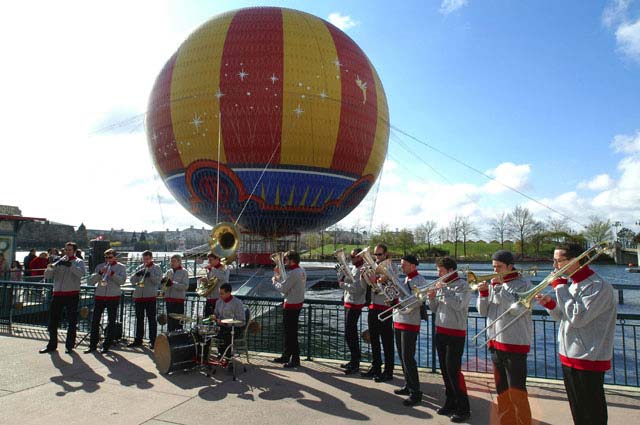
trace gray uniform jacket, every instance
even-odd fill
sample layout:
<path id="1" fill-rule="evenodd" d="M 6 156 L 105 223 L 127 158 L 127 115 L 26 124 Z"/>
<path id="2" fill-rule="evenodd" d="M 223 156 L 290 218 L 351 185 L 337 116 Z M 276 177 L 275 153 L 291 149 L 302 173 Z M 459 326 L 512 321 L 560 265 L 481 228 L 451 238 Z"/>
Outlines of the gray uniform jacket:
<path id="1" fill-rule="evenodd" d="M 274 282 L 274 287 L 283 295 L 284 299 L 283 309 L 291 308 L 298 309 L 303 306 L 306 289 L 306 274 L 304 268 L 297 266 L 293 267 L 287 271 L 287 277 L 283 282 L 278 281 Z"/>
<path id="2" fill-rule="evenodd" d="M 416 303 L 410 310 L 402 310 L 395 308 L 393 311 L 393 320 L 395 329 L 419 332 L 421 319 L 420 308 L 421 303 Z M 416 272 L 417 273 L 407 275 L 404 281 L 404 285 L 408 286 L 408 290 L 413 293 L 413 287 L 422 287 L 427 283 L 424 277 Z"/>
<path id="3" fill-rule="evenodd" d="M 472 295 L 470 290 L 466 281 L 456 276 L 446 287 L 441 288 L 436 291 L 436 297 L 433 299 L 429 299 L 429 308 L 435 315 L 436 333 L 455 336 L 466 336 L 467 320 L 469 305 Z"/>
<path id="4" fill-rule="evenodd" d="M 165 274 L 165 276 L 172 281 L 172 285 L 168 287 L 165 292 L 164 297 L 166 302 L 183 302 L 189 285 L 189 281 L 188 272 L 183 268 L 181 267 L 177 269 L 169 269 Z"/>
<path id="5" fill-rule="evenodd" d="M 207 302 L 215 302 L 219 297 L 219 287 L 224 283 L 228 283 L 229 281 L 230 269 L 227 267 L 223 269 L 222 267 L 216 268 L 215 267 L 208 270 L 207 275 L 207 279 L 211 279 L 212 277 L 216 276 L 221 280 L 218 284 L 210 293 L 207 297 Z"/>
<path id="6" fill-rule="evenodd" d="M 364 306 L 367 286 L 365 280 L 361 278 L 361 274 L 358 267 L 351 265 L 349 271 L 353 279 L 353 283 L 349 282 L 343 275 L 339 282 L 340 289 L 344 289 L 344 306 L 348 308 L 361 308 Z"/>
<path id="7" fill-rule="evenodd" d="M 70 266 L 58 265 L 52 268 L 47 268 L 44 272 L 44 277 L 48 279 L 53 278 L 53 296 L 70 295 L 74 295 L 80 292 L 81 280 L 86 273 L 86 267 L 84 261 L 75 257 L 70 260 L 71 264 Z"/>
<path id="8" fill-rule="evenodd" d="M 219 298 L 216 302 L 214 310 L 214 314 L 217 319 L 233 319 L 241 321 L 243 325 L 235 325 L 238 326 L 243 326 L 245 320 L 244 305 L 240 299 L 236 297 L 232 296 L 230 300 L 226 302 L 223 299 Z"/>
<path id="9" fill-rule="evenodd" d="M 558 285 L 555 289 L 557 301 L 545 305 L 550 315 L 559 322 L 558 341 L 559 353 L 562 364 L 575 369 L 594 371 L 605 371 L 610 369 L 614 344 L 615 326 L 617 313 L 614 291 L 612 286 L 586 266 L 572 276 L 573 285 Z"/>
<path id="10" fill-rule="evenodd" d="M 94 273 L 88 278 L 88 283 L 95 285 L 95 300 L 110 300 L 119 299 L 121 294 L 121 285 L 125 283 L 127 277 L 126 272 L 126 267 L 121 263 L 118 262 L 114 263 L 102 263 L 97 266 Z M 103 268 L 107 268 L 105 273 L 101 274 Z"/>
<path id="11" fill-rule="evenodd" d="M 513 278 L 509 275 L 504 277 L 505 283 L 489 284 L 489 291 L 480 293 L 477 300 L 477 308 L 480 315 L 487 318 L 487 325 L 490 325 L 487 334 L 489 348 L 497 349 L 501 351 L 525 354 L 529 352 L 532 338 L 533 326 L 530 310 L 511 325 L 510 323 L 527 308 L 518 304 L 516 308 L 510 308 L 517 299 L 514 293 L 528 291 L 531 287 L 530 280 L 520 276 Z M 509 309 L 509 312 L 496 322 L 497 317 Z M 508 328 L 504 329 L 507 324 Z"/>
<path id="12" fill-rule="evenodd" d="M 134 275 L 130 278 L 130 282 L 136 285 L 133 295 L 134 300 L 140 300 L 138 301 L 155 299 L 157 295 L 158 287 L 162 278 L 162 272 L 159 265 L 151 263 L 150 267 L 145 267 L 143 270 L 145 275 L 141 276 Z M 145 286 L 141 287 L 137 285 L 142 281 Z M 144 276 L 148 273 L 150 276 Z"/>

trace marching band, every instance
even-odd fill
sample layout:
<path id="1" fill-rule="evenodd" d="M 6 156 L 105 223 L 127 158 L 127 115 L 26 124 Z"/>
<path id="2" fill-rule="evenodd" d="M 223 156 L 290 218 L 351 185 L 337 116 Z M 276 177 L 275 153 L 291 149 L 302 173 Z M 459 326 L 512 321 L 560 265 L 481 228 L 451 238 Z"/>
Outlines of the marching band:
<path id="1" fill-rule="evenodd" d="M 462 368 L 462 358 L 466 339 L 468 310 L 474 288 L 479 291 L 476 303 L 479 314 L 487 319 L 487 326 L 473 338 L 485 336 L 493 367 L 497 401 L 497 415 L 500 424 L 531 424 L 532 420 L 526 385 L 527 357 L 532 341 L 532 299 L 537 300 L 558 323 L 558 349 L 570 408 L 575 424 L 607 423 L 607 407 L 604 391 L 604 373 L 611 368 L 616 307 L 612 286 L 588 266 L 604 250 L 599 246 L 581 253 L 580 246 L 563 244 L 556 247 L 553 261 L 554 271 L 536 286 L 517 269 L 511 252 L 499 249 L 492 257 L 493 275 L 479 277 L 470 271 L 465 278 L 452 257 L 436 258 L 437 280 L 429 284 L 418 272 L 419 259 L 411 254 L 401 257 L 400 268 L 405 277 L 400 279 L 384 244 L 377 244 L 372 252 L 355 248 L 346 256 L 344 250 L 335 251 L 339 286 L 343 290 L 345 340 L 351 358 L 342 366 L 347 376 L 359 372 L 361 357 L 358 326 L 363 307 L 368 304 L 367 322 L 372 363 L 369 369 L 359 375 L 380 382 L 392 380 L 394 367 L 394 339 L 405 383 L 393 393 L 408 397 L 402 401 L 405 406 L 420 404 L 422 396 L 416 359 L 416 346 L 422 321 L 428 318 L 422 309 L 428 306 L 435 321 L 434 344 L 445 389 L 445 402 L 436 412 L 455 422 L 466 422 L 472 413 Z M 162 334 L 169 342 L 189 319 L 184 313 L 185 294 L 188 287 L 188 275 L 178 254 L 171 257 L 171 267 L 163 276 L 150 251 L 144 251 L 142 265 L 129 278 L 134 290 L 136 324 L 135 339 L 127 347 L 137 347 L 143 344 L 145 314 L 148 322 L 150 348 L 154 348 L 157 333 L 156 302 L 160 289 L 168 316 L 168 334 Z M 194 335 L 194 353 L 186 355 L 186 362 L 194 362 L 195 350 L 209 351 L 208 332 L 219 338 L 219 353 L 224 353 L 232 343 L 235 325 L 243 332 L 249 324 L 245 305 L 231 294 L 228 271 L 217 252 L 208 253 L 207 275 L 198 281 L 198 294 L 206 299 L 203 323 L 212 324 Z M 274 267 L 273 286 L 283 297 L 282 311 L 284 334 L 282 354 L 272 360 L 288 368 L 300 367 L 298 324 L 306 293 L 306 272 L 300 265 L 300 254 L 291 250 L 273 254 Z M 53 294 L 49 311 L 49 343 L 39 353 L 49 353 L 57 350 L 57 330 L 64 309 L 68 319 L 66 353 L 72 353 L 74 349 L 81 277 L 85 275 L 85 263 L 74 256 L 77 247 L 71 241 L 65 245 L 65 256 L 48 267 L 44 277 L 53 278 Z M 88 281 L 96 287 L 89 348 L 84 353 L 97 351 L 100 324 L 105 308 L 109 316 L 101 353 L 107 353 L 116 336 L 116 314 L 123 286 L 127 278 L 125 266 L 117 261 L 115 249 L 105 251 L 105 262 L 98 265 Z M 542 293 L 549 284 L 556 297 Z"/>

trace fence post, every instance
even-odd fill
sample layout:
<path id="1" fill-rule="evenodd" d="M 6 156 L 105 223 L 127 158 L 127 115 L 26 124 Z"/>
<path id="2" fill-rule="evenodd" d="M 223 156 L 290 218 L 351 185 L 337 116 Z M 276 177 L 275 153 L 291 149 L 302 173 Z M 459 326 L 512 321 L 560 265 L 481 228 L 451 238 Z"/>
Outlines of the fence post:
<path id="1" fill-rule="evenodd" d="M 435 339 L 435 313 L 432 312 L 431 317 L 431 351 L 432 373 L 436 373 L 436 360 Z"/>
<path id="2" fill-rule="evenodd" d="M 308 361 L 312 361 L 311 352 L 311 348 L 312 344 L 311 341 L 311 337 L 312 331 L 311 333 L 312 317 L 312 306 L 309 304 L 307 307 L 308 312 L 307 313 L 307 328 L 306 332 L 307 346 L 307 356 L 306 360 Z"/>

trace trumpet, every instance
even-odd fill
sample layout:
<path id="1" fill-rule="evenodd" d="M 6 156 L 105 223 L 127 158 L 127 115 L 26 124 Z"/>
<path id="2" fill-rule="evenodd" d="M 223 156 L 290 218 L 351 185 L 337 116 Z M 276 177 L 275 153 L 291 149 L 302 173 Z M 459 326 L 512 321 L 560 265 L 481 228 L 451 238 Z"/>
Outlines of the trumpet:
<path id="1" fill-rule="evenodd" d="M 170 285 L 170 283 L 173 277 L 173 269 L 171 269 L 167 271 L 166 276 L 162 278 L 160 284 L 161 282 L 160 292 L 158 296 L 160 297 L 164 297 L 165 292 L 166 292 Z"/>
<path id="2" fill-rule="evenodd" d="M 146 266 L 144 264 L 136 270 L 129 278 L 130 281 L 132 277 L 136 275 L 140 272 L 145 270 L 146 268 Z M 145 277 L 143 273 L 142 278 L 139 282 L 136 283 L 137 287 L 144 288 L 144 283 Z"/>
<path id="3" fill-rule="evenodd" d="M 571 268 L 576 264 L 580 264 L 579 268 L 567 276 L 569 278 L 578 271 L 589 264 L 609 249 L 608 242 L 595 245 L 578 256 L 569 261 L 566 265 L 559 269 L 552 272 L 537 285 L 529 290 L 518 293 L 515 293 L 516 300 L 509 308 L 483 329 L 476 334 L 473 338 L 474 343 L 481 348 L 488 344 L 490 340 L 488 337 L 483 344 L 478 345 L 478 338 L 482 335 L 488 335 L 489 330 L 505 315 L 512 312 L 517 309 L 522 308 L 523 311 L 508 323 L 495 333 L 494 338 L 501 334 L 523 316 L 531 310 L 533 301 L 536 296 L 541 293 L 554 281 L 562 276 Z M 582 264 L 581 260 L 586 260 Z"/>
<path id="4" fill-rule="evenodd" d="M 347 264 L 344 248 L 340 248 L 333 253 L 336 258 L 337 262 L 336 269 L 338 273 L 339 278 L 341 274 L 345 276 L 345 278 L 350 284 L 354 284 L 354 279 Z"/>
<path id="5" fill-rule="evenodd" d="M 51 267 L 52 268 L 56 266 L 60 263 L 68 260 L 68 256 L 66 255 L 59 257 L 55 262 L 49 264 L 47 267 Z"/>
<path id="6" fill-rule="evenodd" d="M 393 316 L 393 310 L 404 311 L 411 310 L 426 301 L 426 296 L 430 290 L 435 288 L 437 284 L 443 283 L 456 272 L 459 270 L 454 270 L 440 277 L 436 280 L 420 288 L 416 287 L 413 288 L 413 294 L 401 300 L 389 309 L 382 312 L 377 316 L 380 321 L 384 321 Z"/>
<path id="7" fill-rule="evenodd" d="M 111 264 L 109 263 L 107 267 L 105 272 L 102 274 L 100 274 L 99 285 L 100 286 L 105 286 L 108 284 L 107 279 L 111 269 Z"/>
<path id="8" fill-rule="evenodd" d="M 281 282 L 286 280 L 287 276 L 286 271 L 284 265 L 284 260 L 285 252 L 278 252 L 271 254 L 271 259 L 275 264 L 278 269 L 278 273 L 274 272 L 274 276 L 276 280 Z"/>

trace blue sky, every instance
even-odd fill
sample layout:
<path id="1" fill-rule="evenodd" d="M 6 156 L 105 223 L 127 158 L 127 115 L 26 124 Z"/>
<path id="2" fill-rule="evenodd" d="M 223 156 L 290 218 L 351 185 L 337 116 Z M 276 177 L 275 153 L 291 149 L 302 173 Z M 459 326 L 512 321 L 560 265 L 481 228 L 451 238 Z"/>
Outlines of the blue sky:
<path id="1" fill-rule="evenodd" d="M 0 203 L 20 206 L 25 214 L 77 225 L 83 221 L 91 228 L 157 229 L 204 225 L 174 203 L 156 175 L 146 154 L 146 142 L 141 123 L 150 89 L 160 68 L 190 32 L 218 13 L 246 6 L 273 5 L 303 10 L 339 25 L 364 50 L 378 71 L 387 94 L 392 127 L 389 154 L 378 186 L 375 212 L 371 216 L 372 194 L 341 226 L 375 227 L 383 223 L 393 227 L 411 227 L 431 219 L 444 226 L 454 215 L 468 215 L 481 223 L 518 205 L 528 206 L 540 220 L 555 214 L 403 135 L 406 131 L 419 140 L 543 202 L 578 223 L 586 223 L 593 213 L 638 230 L 640 187 L 640 0 L 622 0 L 598 2 L 545 0 L 532 2 L 463 0 L 390 2 L 376 1 L 293 1 L 273 2 L 219 1 L 61 2 L 26 5 L 2 4 L 0 12 L 5 19 L 0 36 L 13 42 L 4 47 L 1 84 L 4 134 L 2 146 L 5 175 L 20 176 L 1 190 Z M 91 198 L 78 197 L 72 209 L 50 193 L 34 199 L 26 189 L 66 174 L 65 170 L 73 169 L 75 190 Z M 88 199 L 103 199 L 107 192 L 117 197 L 109 211 L 95 211 Z M 118 128 L 106 131 L 104 127 L 113 124 Z M 102 175 L 112 176 L 107 185 Z M 25 174 L 28 165 L 35 170 Z"/>

